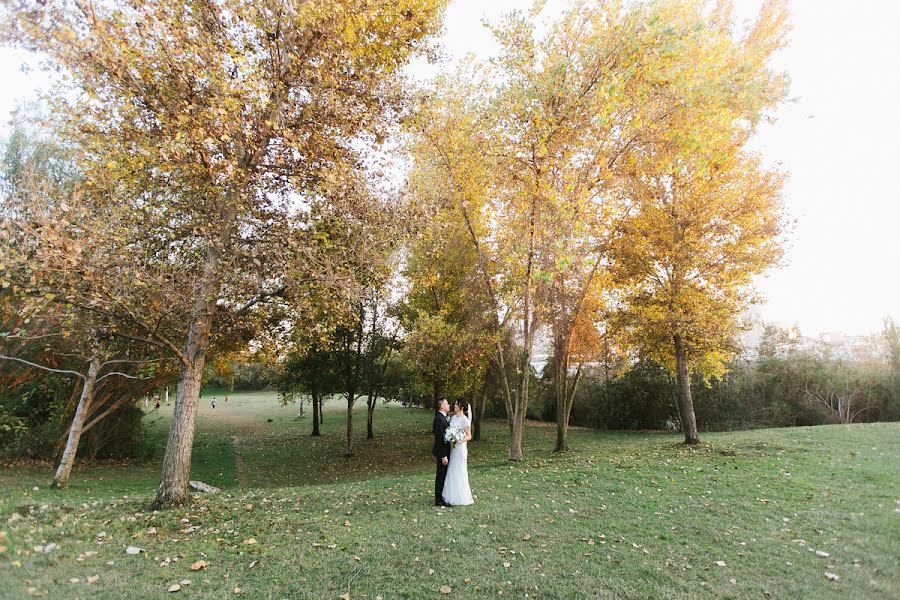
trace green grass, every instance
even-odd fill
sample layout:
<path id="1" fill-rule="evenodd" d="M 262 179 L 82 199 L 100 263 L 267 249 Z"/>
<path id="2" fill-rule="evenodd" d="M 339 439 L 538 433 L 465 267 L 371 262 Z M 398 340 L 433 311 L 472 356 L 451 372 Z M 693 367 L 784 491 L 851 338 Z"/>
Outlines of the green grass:
<path id="1" fill-rule="evenodd" d="M 534 425 L 526 435 L 524 463 L 506 462 L 506 424 L 489 422 L 484 440 L 470 447 L 470 476 L 477 499 L 473 507 L 437 510 L 431 506 L 430 412 L 378 405 L 375 440 L 366 440 L 364 403 L 356 417 L 356 457 L 343 458 L 344 406 L 336 399 L 328 405 L 322 439 L 309 438 L 310 417 L 298 421 L 295 406 L 278 407 L 273 394 L 236 394 L 213 412 L 205 395 L 199 416 L 192 477 L 224 488 L 222 495 L 198 496 L 189 508 L 155 513 L 146 511 L 159 477 L 160 449 L 151 462 L 127 466 L 78 467 L 69 490 L 57 493 L 46 488 L 53 468 L 11 468 L 0 472 L 0 547 L 0 597 L 28 597 L 28 588 L 52 598 L 159 598 L 171 584 L 190 579 L 178 595 L 202 598 L 234 596 L 236 587 L 248 598 L 411 598 L 441 598 L 440 586 L 452 587 L 449 597 L 616 598 L 900 598 L 900 424 L 854 425 L 705 434 L 700 448 L 683 448 L 678 435 L 572 431 L 570 454 L 553 456 L 554 428 Z M 147 416 L 151 444 L 162 446 L 169 417 L 165 409 Z M 53 542 L 60 548 L 36 554 L 33 547 Z M 189 565 L 202 558 L 209 566 L 193 573 Z M 136 557 L 124 553 L 129 544 L 145 549 Z M 95 584 L 84 583 L 91 574 L 101 576 Z M 828 581 L 825 572 L 838 574 L 839 581 Z"/>

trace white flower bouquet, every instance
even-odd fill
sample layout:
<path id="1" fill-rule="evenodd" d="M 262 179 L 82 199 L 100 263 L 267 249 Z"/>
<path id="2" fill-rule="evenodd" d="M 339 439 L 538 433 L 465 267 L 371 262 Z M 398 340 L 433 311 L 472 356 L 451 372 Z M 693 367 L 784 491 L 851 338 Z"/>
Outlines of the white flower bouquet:
<path id="1" fill-rule="evenodd" d="M 465 440 L 466 436 L 465 431 L 461 428 L 457 426 L 448 427 L 444 435 L 444 440 L 450 443 L 453 448 L 459 443 Z"/>

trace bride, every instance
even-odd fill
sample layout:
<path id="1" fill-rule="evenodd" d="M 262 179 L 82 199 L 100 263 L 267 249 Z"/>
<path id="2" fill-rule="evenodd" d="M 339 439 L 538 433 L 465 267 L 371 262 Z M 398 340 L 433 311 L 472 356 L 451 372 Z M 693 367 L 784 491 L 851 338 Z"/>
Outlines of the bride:
<path id="1" fill-rule="evenodd" d="M 465 432 L 465 439 L 452 448 L 449 459 L 449 464 L 443 491 L 443 497 L 445 502 L 450 505 L 472 505 L 474 501 L 470 488 L 467 467 L 467 442 L 472 439 L 470 418 L 466 415 L 469 411 L 469 403 L 461 398 L 454 403 L 454 413 L 450 420 L 450 427 L 458 427 Z"/>

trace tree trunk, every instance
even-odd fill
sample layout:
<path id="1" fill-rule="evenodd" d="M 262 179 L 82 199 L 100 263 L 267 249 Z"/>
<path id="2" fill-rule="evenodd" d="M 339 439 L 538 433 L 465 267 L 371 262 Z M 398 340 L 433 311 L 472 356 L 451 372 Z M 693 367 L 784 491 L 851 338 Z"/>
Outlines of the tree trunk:
<path id="1" fill-rule="evenodd" d="M 432 407 L 436 414 L 438 410 L 438 404 L 440 400 L 442 395 L 443 387 L 441 378 L 436 376 L 433 381 L 433 398 Z"/>
<path id="2" fill-rule="evenodd" d="M 556 421 L 557 437 L 554 452 L 568 452 L 568 413 L 567 409 L 568 393 L 568 359 L 562 342 L 557 340 L 554 351 L 554 359 L 555 363 L 554 382 L 556 402 Z"/>
<path id="3" fill-rule="evenodd" d="M 319 423 L 322 424 L 324 423 L 324 397 L 320 395 L 319 398 Z"/>
<path id="4" fill-rule="evenodd" d="M 481 437 L 481 427 L 487 398 L 488 386 L 487 379 L 482 388 L 479 401 L 478 401 L 477 406 L 473 407 L 473 420 L 474 420 L 472 432 L 473 436 L 473 441 L 480 441 Z"/>
<path id="5" fill-rule="evenodd" d="M 50 487 L 58 489 L 63 489 L 67 487 L 74 464 L 80 439 L 88 410 L 93 399 L 94 389 L 100 365 L 100 359 L 99 354 L 95 352 L 92 356 L 77 407 L 73 418 L 65 448 L 53 481 Z"/>
<path id="6" fill-rule="evenodd" d="M 202 376 L 219 286 L 219 281 L 216 272 L 219 260 L 219 251 L 210 246 L 204 272 L 204 284 L 192 310 L 192 320 L 184 347 L 171 423 L 164 457 L 161 480 L 154 500 L 151 505 L 152 510 L 183 505 L 189 498 L 187 490 L 190 472 L 195 423 L 202 383 Z"/>
<path id="7" fill-rule="evenodd" d="M 560 386 L 557 386 L 557 401 L 556 405 L 557 411 L 556 419 L 557 423 L 557 432 L 556 445 L 553 452 L 566 452 L 569 450 L 567 441 L 568 427 L 568 418 L 565 403 L 566 402 L 565 393 L 560 390 Z"/>
<path id="8" fill-rule="evenodd" d="M 511 435 L 511 440 L 509 452 L 509 460 L 514 461 L 521 461 L 524 457 L 522 443 L 524 431 L 524 417 L 514 419 Z"/>
<path id="9" fill-rule="evenodd" d="M 200 396 L 202 373 L 205 360 L 205 355 L 194 339 L 194 335 L 190 335 L 184 353 L 197 358 L 181 366 L 170 428 L 165 452 L 161 480 L 150 510 L 180 506 L 190 499 L 187 491 L 192 455 L 192 447 L 195 430 L 195 420 Z"/>
<path id="10" fill-rule="evenodd" d="M 674 340 L 676 357 L 678 393 L 682 424 L 685 435 L 685 444 L 691 445 L 699 443 L 696 421 L 691 394 L 689 370 L 686 350 L 680 336 L 675 335 Z"/>
<path id="11" fill-rule="evenodd" d="M 313 428 L 311 436 L 316 437 L 320 437 L 320 414 L 321 406 L 317 391 L 312 389 L 311 394 L 312 398 L 313 420 Z"/>
<path id="12" fill-rule="evenodd" d="M 374 413 L 375 408 L 377 399 L 374 395 L 374 393 L 370 393 L 367 399 L 367 439 L 373 439 L 374 437 L 373 421 Z"/>
<path id="13" fill-rule="evenodd" d="M 347 412 L 346 435 L 346 443 L 345 456 L 350 457 L 354 455 L 353 446 L 353 407 L 355 399 L 352 394 L 347 396 Z"/>

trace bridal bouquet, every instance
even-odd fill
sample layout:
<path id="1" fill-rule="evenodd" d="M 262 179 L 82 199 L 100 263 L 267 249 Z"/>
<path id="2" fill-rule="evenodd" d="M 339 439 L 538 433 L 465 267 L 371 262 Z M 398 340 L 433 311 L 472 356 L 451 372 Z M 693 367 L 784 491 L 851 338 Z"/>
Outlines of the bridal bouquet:
<path id="1" fill-rule="evenodd" d="M 464 430 L 459 427 L 455 426 L 453 427 L 448 427 L 445 432 L 444 439 L 447 442 L 451 443 L 451 446 L 455 447 L 458 443 L 464 441 L 466 436 Z"/>

